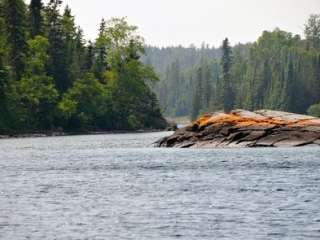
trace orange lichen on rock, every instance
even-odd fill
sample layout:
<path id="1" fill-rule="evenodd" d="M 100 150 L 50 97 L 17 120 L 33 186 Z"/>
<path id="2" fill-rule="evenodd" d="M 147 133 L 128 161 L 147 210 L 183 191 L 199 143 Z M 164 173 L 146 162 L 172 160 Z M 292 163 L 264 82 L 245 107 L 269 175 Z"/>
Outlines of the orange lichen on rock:
<path id="1" fill-rule="evenodd" d="M 225 113 L 219 113 L 211 115 L 207 114 L 201 117 L 195 122 L 200 128 L 205 127 L 211 125 L 228 125 L 240 127 L 253 126 L 287 126 L 287 127 L 299 125 L 314 125 L 316 120 L 310 119 L 300 119 L 286 120 L 278 118 L 266 117 L 262 115 L 250 116 L 241 115 L 236 111 L 227 114 Z"/>
<path id="2" fill-rule="evenodd" d="M 295 125 L 302 126 L 320 126 L 320 120 L 318 119 L 307 119 L 303 120 L 300 120 L 295 123 Z"/>

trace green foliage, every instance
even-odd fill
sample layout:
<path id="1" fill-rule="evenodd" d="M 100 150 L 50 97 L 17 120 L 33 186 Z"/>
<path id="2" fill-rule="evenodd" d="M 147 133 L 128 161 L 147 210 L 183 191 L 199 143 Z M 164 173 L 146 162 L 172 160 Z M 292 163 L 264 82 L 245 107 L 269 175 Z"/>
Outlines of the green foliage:
<path id="1" fill-rule="evenodd" d="M 309 115 L 316 117 L 320 117 L 320 103 L 318 104 L 317 104 L 310 106 L 307 112 Z"/>
<path id="2" fill-rule="evenodd" d="M 96 42 L 87 44 L 83 37 L 83 33 L 80 27 L 76 26 L 75 18 L 68 6 L 61 15 L 62 0 L 51 0 L 44 7 L 41 0 L 31 0 L 28 13 L 26 6 L 22 0 L 2 0 L 0 6 L 0 133 L 16 131 L 43 131 L 59 129 L 70 130 L 114 130 L 152 128 L 166 128 L 166 122 L 162 117 L 156 96 L 151 92 L 149 85 L 158 78 L 151 67 L 143 64 L 139 59 L 144 52 L 144 41 L 136 32 L 137 28 L 129 24 L 125 18 L 103 21 L 100 27 L 100 32 Z"/>
<path id="3" fill-rule="evenodd" d="M 140 128 L 141 126 L 141 124 L 138 118 L 134 115 L 130 115 L 128 118 L 128 124 L 130 129 L 132 129 L 136 130 Z"/>
<path id="4" fill-rule="evenodd" d="M 201 48 L 170 47 L 161 49 L 154 47 L 145 47 L 143 38 L 137 34 L 137 27 L 129 24 L 125 18 L 114 18 L 108 21 L 102 20 L 96 41 L 87 43 L 84 39 L 82 30 L 76 24 L 70 8 L 66 7 L 61 15 L 62 0 L 51 0 L 44 7 L 41 0 L 32 0 L 27 11 L 27 7 L 23 0 L 1 0 L 0 8 L 0 132 L 52 130 L 62 127 L 66 130 L 133 130 L 143 128 L 166 128 L 166 122 L 162 116 L 157 97 L 158 96 L 162 107 L 167 115 L 176 116 L 191 115 L 194 119 L 201 113 L 223 109 L 229 112 L 233 107 L 250 109 L 269 108 L 304 113 L 310 108 L 310 113 L 314 114 L 316 107 L 312 106 L 320 101 L 320 38 L 319 15 L 312 15 L 305 27 L 306 39 L 277 29 L 271 32 L 265 31 L 257 41 L 251 44 L 239 44 L 231 48 L 227 38 L 219 49 L 211 48 L 204 43 Z M 156 91 L 157 96 L 152 92 L 150 88 Z M 155 73 L 153 66 L 157 71 L 160 77 Z"/>
<path id="5" fill-rule="evenodd" d="M 53 123 L 53 113 L 58 96 L 58 93 L 53 83 L 53 79 L 46 74 L 45 68 L 45 64 L 48 59 L 47 51 L 49 44 L 47 39 L 38 35 L 35 39 L 28 41 L 29 53 L 27 60 L 26 70 L 20 81 L 11 82 L 9 96 L 10 102 L 9 106 L 11 111 L 17 113 L 17 123 L 21 128 L 35 130 L 47 129 L 51 127 Z"/>
<path id="6" fill-rule="evenodd" d="M 143 40 L 136 33 L 136 27 L 129 25 L 124 18 L 120 19 L 112 19 L 104 24 L 103 29 L 100 33 L 99 44 L 99 48 L 108 49 L 108 54 L 105 60 L 107 65 L 105 73 L 103 77 L 102 82 L 106 84 L 110 92 L 113 104 L 112 105 L 114 113 L 113 116 L 113 123 L 116 129 L 126 129 L 137 128 L 136 124 L 131 123 L 141 123 L 139 127 L 147 126 L 148 119 L 144 119 L 144 114 L 132 114 L 135 112 L 144 111 L 148 110 L 149 105 L 142 109 L 136 108 L 144 101 L 153 101 L 147 82 L 156 81 L 158 78 L 151 67 L 143 64 L 140 60 L 140 55 L 143 54 Z M 128 120 L 128 116 L 133 116 L 137 119 L 139 115 L 143 115 L 139 121 Z M 151 99 L 144 99 L 149 95 Z M 153 111 L 158 111 L 158 109 L 154 109 Z"/>
<path id="7" fill-rule="evenodd" d="M 244 45 L 239 44 L 231 48 L 226 40 L 220 49 L 204 47 L 197 49 L 180 47 L 159 49 L 152 47 L 146 48 L 147 56 L 143 61 L 156 67 L 161 77 L 161 81 L 154 88 L 167 115 L 172 116 L 190 115 L 193 119 L 200 113 L 221 110 L 229 111 L 233 108 L 240 108 L 253 110 L 266 108 L 301 113 L 306 113 L 310 105 L 320 102 L 320 49 L 310 45 L 306 48 L 306 42 L 309 42 L 311 38 L 307 36 L 307 40 L 276 28 L 273 32 L 264 31 L 260 38 L 254 43 Z M 320 34 L 320 28 L 313 26 L 314 37 Z M 183 106 L 187 106 L 181 111 L 176 111 Z M 202 74 L 198 74 L 201 68 Z M 176 62 L 180 63 L 178 68 Z"/>
<path id="8" fill-rule="evenodd" d="M 110 103 L 110 99 L 107 91 L 104 85 L 94 78 L 93 74 L 87 74 L 84 78 L 79 80 L 75 82 L 73 86 L 64 96 L 58 107 L 63 117 L 67 122 L 67 127 L 71 129 L 76 129 L 78 128 L 85 129 L 89 127 L 92 128 L 105 127 L 109 124 L 105 123 L 102 123 L 106 125 L 98 126 L 96 120 L 105 117 L 106 121 L 107 120 L 109 108 Z"/>

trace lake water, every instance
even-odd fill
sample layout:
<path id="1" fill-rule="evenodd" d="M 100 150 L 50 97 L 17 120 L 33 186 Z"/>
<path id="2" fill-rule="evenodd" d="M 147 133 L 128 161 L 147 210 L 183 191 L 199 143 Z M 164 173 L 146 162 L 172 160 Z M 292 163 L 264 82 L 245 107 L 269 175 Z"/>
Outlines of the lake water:
<path id="1" fill-rule="evenodd" d="M 151 144 L 159 138 L 170 133 L 145 133 L 141 134 L 101 135 L 0 140 L 0 239 L 7 240 L 31 239 L 35 240 L 58 239 L 133 239 L 137 240 L 164 239 L 234 239 L 238 240 L 259 239 L 320 239 L 320 148 L 270 149 L 223 149 L 209 150 L 175 149 L 152 149 Z"/>

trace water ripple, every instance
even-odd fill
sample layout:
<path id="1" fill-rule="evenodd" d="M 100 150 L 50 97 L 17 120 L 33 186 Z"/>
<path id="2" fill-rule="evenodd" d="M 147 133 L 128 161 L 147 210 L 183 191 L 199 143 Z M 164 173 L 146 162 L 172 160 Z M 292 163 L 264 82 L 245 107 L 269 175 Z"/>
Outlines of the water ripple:
<path id="1" fill-rule="evenodd" d="M 191 239 L 235 239 L 239 240 L 256 239 L 320 239 L 320 148 L 272 149 L 220 149 L 216 150 L 176 149 L 158 149 L 145 147 L 168 133 L 150 133 L 146 134 L 118 134 L 91 136 L 81 136 L 28 139 L 0 140 L 0 239 L 24 240 L 79 239 Z"/>

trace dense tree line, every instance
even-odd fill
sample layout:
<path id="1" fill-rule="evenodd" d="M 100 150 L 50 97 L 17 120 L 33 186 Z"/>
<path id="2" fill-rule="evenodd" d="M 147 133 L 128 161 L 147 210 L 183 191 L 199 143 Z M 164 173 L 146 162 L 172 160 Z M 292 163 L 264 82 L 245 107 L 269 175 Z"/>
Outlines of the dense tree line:
<path id="1" fill-rule="evenodd" d="M 0 133 L 16 131 L 54 131 L 59 129 L 70 130 L 117 130 L 147 128 L 163 128 L 167 124 L 161 115 L 156 96 L 150 89 L 149 85 L 158 79 L 152 67 L 143 64 L 140 59 L 144 52 L 144 43 L 142 38 L 136 34 L 137 28 L 128 24 L 127 19 L 112 19 L 108 21 L 102 20 L 99 30 L 99 34 L 95 42 L 85 42 L 81 28 L 76 25 L 70 8 L 61 9 L 62 0 L 50 0 L 46 6 L 41 0 L 32 0 L 28 6 L 23 0 L 0 0 Z"/>
<path id="2" fill-rule="evenodd" d="M 165 47 L 161 48 L 148 46 L 146 48 L 146 54 L 143 58 L 143 62 L 154 67 L 161 80 L 152 86 L 154 90 L 157 94 L 163 110 L 166 115 L 175 116 L 183 116 L 191 114 L 191 107 L 193 104 L 193 94 L 195 93 L 196 87 L 199 82 L 195 80 L 199 77 L 199 71 L 201 71 L 205 78 L 207 84 L 211 85 L 213 80 L 217 78 L 217 71 L 211 71 L 217 67 L 217 63 L 216 59 L 220 59 L 222 52 L 220 48 L 218 49 L 212 48 L 207 44 L 203 43 L 201 48 L 197 48 L 193 45 L 187 48 L 181 46 L 175 47 Z M 211 88 L 205 88 L 208 92 L 212 90 Z"/>
<path id="3" fill-rule="evenodd" d="M 320 97 L 320 15 L 312 15 L 305 25 L 305 38 L 277 29 L 271 32 L 265 31 L 256 42 L 248 44 L 239 44 L 231 48 L 227 39 L 224 40 L 221 48 L 217 49 L 204 46 L 200 49 L 192 48 L 167 48 L 163 49 L 147 48 L 148 58 L 143 60 L 147 63 L 153 65 L 161 75 L 161 81 L 154 88 L 167 115 L 176 116 L 190 115 L 193 119 L 203 112 L 222 110 L 228 111 L 235 108 L 241 108 L 251 110 L 266 108 L 301 113 L 309 113 L 313 115 L 320 115 L 319 107 Z M 155 51 L 160 58 L 153 57 Z M 172 57 L 171 62 L 167 56 Z M 166 56 L 161 59 L 162 54 Z"/>

